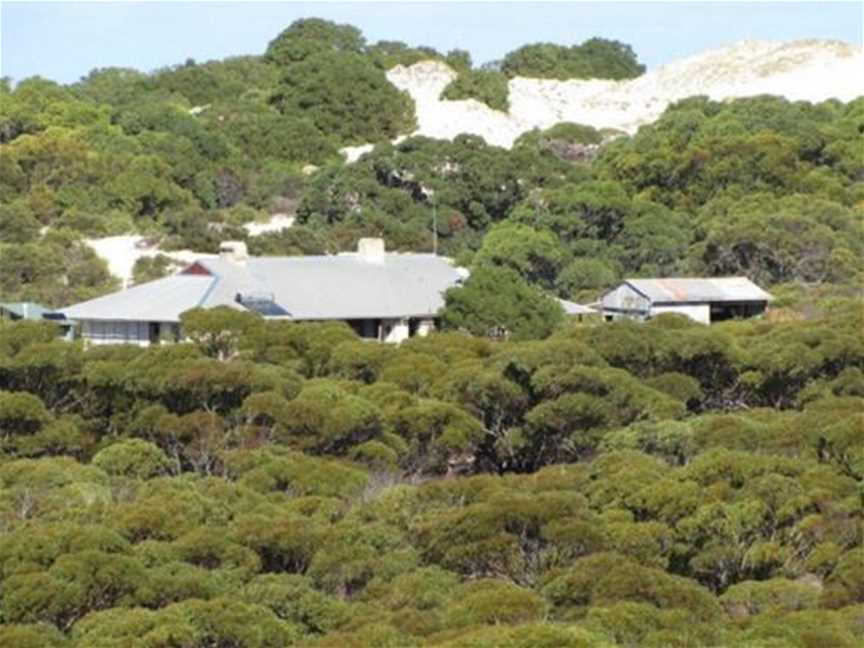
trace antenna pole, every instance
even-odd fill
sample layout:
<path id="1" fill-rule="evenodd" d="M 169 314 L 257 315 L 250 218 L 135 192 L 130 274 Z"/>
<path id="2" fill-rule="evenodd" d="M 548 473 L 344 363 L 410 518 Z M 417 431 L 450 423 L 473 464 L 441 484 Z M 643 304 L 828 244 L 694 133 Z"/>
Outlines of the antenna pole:
<path id="1" fill-rule="evenodd" d="M 433 193 L 432 200 L 433 229 L 433 254 L 437 256 L 438 248 L 438 242 L 437 219 L 437 203 Z"/>

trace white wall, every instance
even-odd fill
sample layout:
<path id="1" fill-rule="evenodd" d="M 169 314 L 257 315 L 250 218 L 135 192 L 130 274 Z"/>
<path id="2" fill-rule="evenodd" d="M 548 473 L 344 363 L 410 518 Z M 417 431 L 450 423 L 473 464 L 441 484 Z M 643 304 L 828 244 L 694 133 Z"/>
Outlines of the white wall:
<path id="1" fill-rule="evenodd" d="M 81 320 L 81 336 L 90 344 L 96 345 L 117 344 L 131 344 L 145 347 L 150 345 L 150 322 L 128 321 Z M 172 331 L 170 327 L 179 325 L 168 323 L 160 323 L 160 336 L 169 335 L 168 340 L 173 339 Z"/>
<path id="2" fill-rule="evenodd" d="M 616 311 L 638 311 L 647 314 L 650 307 L 650 301 L 638 293 L 626 284 L 622 284 L 615 289 L 607 293 L 602 297 L 601 302 L 604 309 L 614 309 L 611 313 L 605 313 L 616 315 Z"/>
<path id="3" fill-rule="evenodd" d="M 435 325 L 434 320 L 430 319 L 421 320 L 418 324 L 416 334 L 417 336 L 424 337 L 430 333 L 435 330 Z"/>
<path id="4" fill-rule="evenodd" d="M 383 341 L 387 343 L 393 343 L 397 344 L 409 338 L 409 325 L 407 320 L 382 320 L 381 327 L 382 327 Z"/>
<path id="5" fill-rule="evenodd" d="M 706 324 L 710 324 L 710 308 L 709 304 L 688 304 L 684 305 L 677 305 L 657 306 L 651 307 L 651 317 L 656 316 L 662 313 L 674 313 L 684 315 L 699 323 Z"/>

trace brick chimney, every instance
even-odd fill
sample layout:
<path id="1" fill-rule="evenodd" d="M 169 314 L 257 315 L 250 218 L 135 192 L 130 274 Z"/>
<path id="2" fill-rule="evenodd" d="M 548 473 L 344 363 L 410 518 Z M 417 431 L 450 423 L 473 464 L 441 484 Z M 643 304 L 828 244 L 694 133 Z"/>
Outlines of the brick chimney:
<path id="1" fill-rule="evenodd" d="M 219 257 L 222 259 L 238 265 L 244 265 L 248 259 L 248 252 L 246 244 L 241 241 L 225 241 L 220 243 L 219 250 Z"/>

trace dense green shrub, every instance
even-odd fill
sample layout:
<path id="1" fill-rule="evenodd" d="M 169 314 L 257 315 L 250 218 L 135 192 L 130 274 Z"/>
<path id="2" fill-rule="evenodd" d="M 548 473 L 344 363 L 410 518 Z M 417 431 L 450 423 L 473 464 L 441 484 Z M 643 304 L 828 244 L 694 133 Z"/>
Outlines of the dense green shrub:
<path id="1" fill-rule="evenodd" d="M 625 79 L 637 77 L 645 71 L 645 66 L 638 63 L 638 59 L 630 46 L 617 41 L 598 38 L 592 38 L 579 45 L 574 45 L 569 47 L 547 43 L 526 45 L 506 55 L 502 63 L 502 70 L 509 77 L 519 76 L 535 78 L 572 79 Z"/>
<path id="2" fill-rule="evenodd" d="M 448 142 L 419 137 L 380 145 L 352 166 L 339 163 L 337 147 L 410 129 L 410 108 L 382 76 L 390 66 L 443 57 L 467 79 L 501 77 L 470 73 L 470 56 L 383 42 L 368 47 L 357 29 L 314 19 L 296 22 L 274 40 L 265 56 L 186 64 L 145 74 L 119 69 L 96 70 L 72 87 L 34 78 L 0 86 L 0 286 L 4 300 L 33 299 L 58 306 L 111 291 L 117 286 L 81 237 L 138 232 L 211 252 L 222 237 L 246 237 L 242 224 L 276 212 L 298 216 L 298 227 L 249 241 L 255 254 L 326 254 L 353 247 L 361 235 L 384 235 L 391 249 L 430 251 L 436 225 L 439 250 L 470 266 L 471 276 L 447 294 L 442 332 L 394 346 L 366 344 L 345 323 L 289 323 L 216 308 L 183 316 L 190 343 L 145 348 L 64 343 L 49 322 L 0 322 L 0 646 L 119 646 L 515 646 L 635 646 L 856 647 L 864 642 L 862 515 L 864 376 L 861 298 L 862 102 L 793 103 L 767 96 L 719 103 L 698 97 L 680 102 L 634 136 L 617 138 L 574 123 L 526 134 L 509 151 L 465 135 Z M 670 314 L 645 322 L 566 322 L 552 294 L 590 300 L 625 275 L 746 273 L 770 285 L 777 298 L 766 318 L 704 326 Z M 640 68 L 626 46 L 593 40 L 577 48 L 527 47 L 508 57 L 510 65 L 569 75 L 632 76 Z M 365 85 L 371 94 L 358 113 L 330 128 Z M 166 269 L 159 258 L 136 269 L 139 281 Z"/>
<path id="3" fill-rule="evenodd" d="M 442 92 L 441 98 L 449 100 L 470 99 L 475 99 L 487 105 L 493 109 L 507 112 L 509 108 L 509 90 L 507 77 L 500 72 L 493 70 L 486 70 L 480 69 L 461 72 L 454 81 L 447 85 Z"/>
<path id="4" fill-rule="evenodd" d="M 270 100 L 282 113 L 306 116 L 320 130 L 346 143 L 357 144 L 394 138 L 398 135 L 412 130 L 415 124 L 413 102 L 407 93 L 398 90 L 387 80 L 384 72 L 360 54 L 336 51 L 313 54 L 286 69 L 279 85 Z"/>

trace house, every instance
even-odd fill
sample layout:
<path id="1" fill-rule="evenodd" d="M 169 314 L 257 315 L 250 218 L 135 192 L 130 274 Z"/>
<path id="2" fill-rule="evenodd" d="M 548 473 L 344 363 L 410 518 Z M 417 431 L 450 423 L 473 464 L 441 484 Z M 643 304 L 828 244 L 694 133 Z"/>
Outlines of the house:
<path id="1" fill-rule="evenodd" d="M 60 337 L 71 339 L 73 324 L 67 320 L 63 315 L 35 302 L 0 302 L 0 320 L 15 321 L 27 320 L 32 321 L 48 321 L 56 325 Z"/>
<path id="2" fill-rule="evenodd" d="M 265 318 L 295 321 L 346 321 L 362 337 L 388 342 L 399 342 L 414 335 L 424 335 L 434 328 L 435 317 L 444 304 L 442 292 L 462 281 L 467 272 L 453 266 L 448 259 L 430 254 L 386 253 L 382 239 L 361 239 L 356 253 L 321 256 L 280 257 L 250 257 L 244 243 L 223 242 L 218 258 L 200 259 L 177 274 L 68 307 L 63 311 L 68 318 L 78 323 L 81 337 L 94 344 L 128 343 L 142 345 L 181 339 L 180 315 L 189 309 L 222 306 L 258 313 Z"/>
<path id="3" fill-rule="evenodd" d="M 627 279 L 620 286 L 602 296 L 601 303 L 604 318 L 608 321 L 625 318 L 646 320 L 659 314 L 669 312 L 685 315 L 698 322 L 705 324 L 735 318 L 753 317 L 762 314 L 773 297 L 745 277 L 730 277 L 726 278 L 671 278 Z"/>

